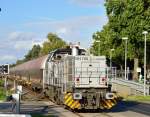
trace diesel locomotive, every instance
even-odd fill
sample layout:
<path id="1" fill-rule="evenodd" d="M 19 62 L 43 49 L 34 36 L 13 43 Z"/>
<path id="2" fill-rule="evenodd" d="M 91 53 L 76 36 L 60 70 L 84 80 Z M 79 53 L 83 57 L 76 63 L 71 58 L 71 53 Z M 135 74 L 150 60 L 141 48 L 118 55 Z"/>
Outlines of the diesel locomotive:
<path id="1" fill-rule="evenodd" d="M 10 69 L 10 75 L 11 75 L 15 76 L 16 80 L 19 80 L 19 82 L 25 85 L 31 86 L 33 90 L 42 90 L 42 91 L 46 97 L 47 96 L 49 99 L 58 104 L 63 105 L 72 109 L 109 109 L 116 105 L 117 103 L 116 97 L 114 93 L 112 91 L 111 93 L 111 88 L 108 83 L 108 68 L 106 64 L 106 57 L 104 56 L 95 56 L 88 54 L 87 54 L 86 50 L 82 48 L 78 45 L 73 44 L 66 48 L 58 49 L 49 53 L 48 55 L 32 60 L 16 66 Z"/>

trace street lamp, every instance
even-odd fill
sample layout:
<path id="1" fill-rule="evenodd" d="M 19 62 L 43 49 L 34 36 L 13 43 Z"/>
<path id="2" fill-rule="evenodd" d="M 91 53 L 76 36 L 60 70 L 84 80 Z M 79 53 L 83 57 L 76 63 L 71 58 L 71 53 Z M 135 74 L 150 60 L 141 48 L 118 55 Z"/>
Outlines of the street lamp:
<path id="1" fill-rule="evenodd" d="M 145 39 L 144 50 L 144 97 L 146 94 L 146 35 L 149 33 L 147 31 L 143 31 L 142 35 L 143 33 L 145 35 Z"/>
<path id="2" fill-rule="evenodd" d="M 98 55 L 100 56 L 100 40 L 98 40 L 94 42 L 99 43 L 99 46 L 98 51 L 99 51 Z"/>
<path id="3" fill-rule="evenodd" d="M 122 40 L 125 40 L 125 80 L 127 80 L 127 76 L 126 78 L 127 74 L 127 43 L 128 37 L 123 37 Z"/>
<path id="4" fill-rule="evenodd" d="M 115 49 L 111 49 L 110 52 L 110 76 L 112 79 L 112 53 L 114 50 Z"/>
<path id="5" fill-rule="evenodd" d="M 110 70 L 112 70 L 112 53 L 114 50 L 115 49 L 111 49 L 110 52 Z"/>

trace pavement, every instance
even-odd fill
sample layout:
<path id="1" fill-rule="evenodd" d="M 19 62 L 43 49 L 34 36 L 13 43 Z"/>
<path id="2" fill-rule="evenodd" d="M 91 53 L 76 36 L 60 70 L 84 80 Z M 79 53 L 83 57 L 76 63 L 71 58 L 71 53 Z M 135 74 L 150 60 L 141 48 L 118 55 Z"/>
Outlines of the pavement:
<path id="1" fill-rule="evenodd" d="M 45 101 L 31 101 L 33 102 L 29 101 L 31 102 L 21 102 L 20 109 L 20 114 L 38 114 L 51 115 L 55 117 L 67 117 L 69 115 L 73 117 L 79 117 L 77 116 L 72 112 L 63 108 L 63 107 L 57 105 L 49 101 L 47 102 L 48 101 L 43 102 Z M 12 109 L 12 103 L 10 102 L 3 102 L 1 103 L 0 104 L 0 114 L 15 114 L 15 109 L 13 112 Z"/>

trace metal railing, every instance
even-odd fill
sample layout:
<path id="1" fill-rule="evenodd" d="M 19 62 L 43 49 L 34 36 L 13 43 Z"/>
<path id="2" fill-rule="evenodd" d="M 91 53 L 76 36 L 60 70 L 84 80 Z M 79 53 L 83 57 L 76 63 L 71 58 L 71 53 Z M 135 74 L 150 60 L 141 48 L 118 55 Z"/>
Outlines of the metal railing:
<path id="1" fill-rule="evenodd" d="M 144 93 L 144 85 L 140 83 L 138 83 L 134 81 L 125 80 L 118 78 L 114 79 L 112 79 L 111 82 L 116 84 L 123 85 L 129 87 L 134 90 L 138 91 L 142 93 Z M 150 95 L 150 86 L 148 85 L 146 85 L 146 94 L 149 95 Z"/>

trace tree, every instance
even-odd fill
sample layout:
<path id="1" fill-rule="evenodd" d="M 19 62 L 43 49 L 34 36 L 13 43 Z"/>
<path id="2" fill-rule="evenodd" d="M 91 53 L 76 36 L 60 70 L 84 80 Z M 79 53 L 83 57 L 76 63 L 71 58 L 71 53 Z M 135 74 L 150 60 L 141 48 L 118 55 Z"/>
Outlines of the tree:
<path id="1" fill-rule="evenodd" d="M 15 65 L 13 66 L 18 65 L 24 63 L 24 60 L 17 60 Z"/>
<path id="2" fill-rule="evenodd" d="M 108 22 L 106 26 L 104 26 L 103 30 L 99 32 L 96 33 L 98 34 L 94 38 L 94 40 L 98 39 L 96 37 L 99 37 L 99 40 L 103 40 L 101 41 L 106 43 L 102 43 L 101 50 L 101 51 L 105 51 L 103 53 L 108 56 L 109 52 L 111 48 L 115 48 L 115 53 L 113 54 L 114 60 L 123 65 L 124 57 L 124 46 L 125 44 L 123 40 L 122 41 L 122 37 L 128 37 L 128 52 L 127 57 L 128 55 L 128 61 L 130 61 L 134 60 L 134 71 L 135 71 L 134 75 L 134 79 L 137 79 L 136 69 L 139 64 L 139 59 L 142 64 L 144 51 L 143 52 L 144 44 L 144 37 L 142 34 L 143 31 L 146 30 L 148 31 L 150 24 L 150 0 L 106 0 L 105 7 L 106 5 L 106 10 L 108 18 Z M 95 42 L 94 47 L 98 46 L 97 45 Z M 103 45 L 107 45 L 109 47 L 105 48 L 107 47 Z M 147 51 L 150 52 L 150 50 Z"/>
<path id="3" fill-rule="evenodd" d="M 39 56 L 41 49 L 40 45 L 34 45 L 30 51 L 29 49 L 29 53 L 28 51 L 27 55 L 25 55 L 25 57 L 24 61 L 26 61 L 39 57 Z"/>
<path id="4" fill-rule="evenodd" d="M 13 66 L 24 63 L 24 62 L 40 57 L 38 56 L 42 56 L 48 54 L 49 52 L 59 48 L 62 48 L 67 45 L 65 41 L 64 41 L 55 34 L 51 33 L 50 33 L 47 35 L 48 41 L 46 41 L 43 43 L 43 47 L 40 47 L 40 45 L 34 45 L 31 50 L 27 51 L 29 52 L 23 57 L 25 58 L 21 60 L 17 60 L 16 64 L 12 65 Z"/>
<path id="5" fill-rule="evenodd" d="M 41 50 L 41 55 L 45 55 L 49 53 L 49 52 L 59 48 L 61 48 L 65 46 L 66 46 L 66 42 L 64 41 L 59 37 L 55 34 L 51 33 L 50 33 L 47 35 L 48 41 L 45 41 L 43 44 L 43 48 Z"/>

